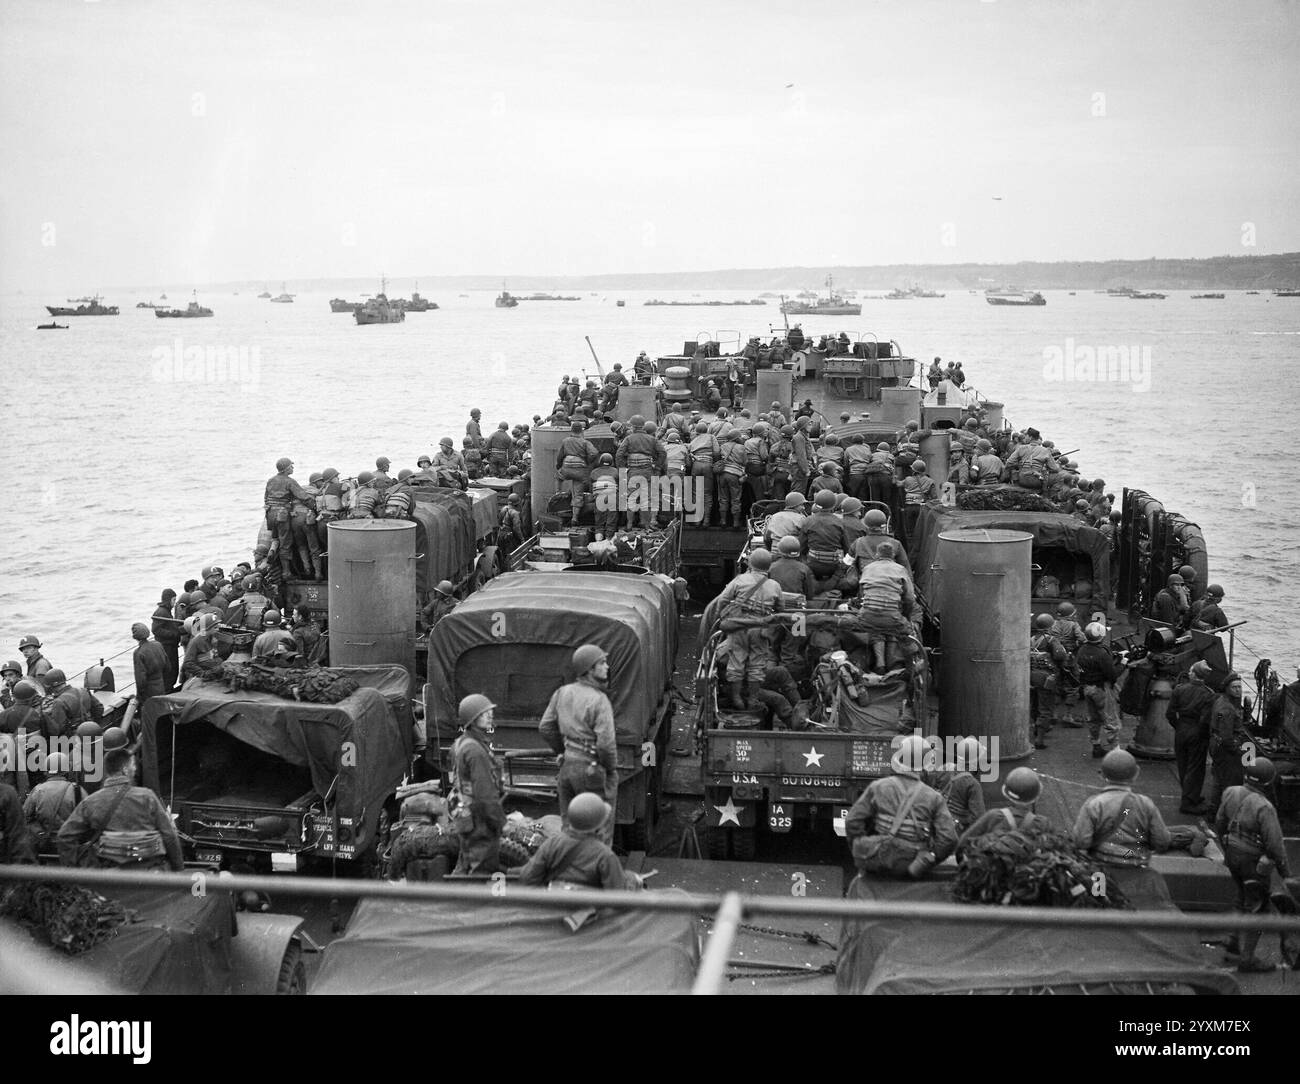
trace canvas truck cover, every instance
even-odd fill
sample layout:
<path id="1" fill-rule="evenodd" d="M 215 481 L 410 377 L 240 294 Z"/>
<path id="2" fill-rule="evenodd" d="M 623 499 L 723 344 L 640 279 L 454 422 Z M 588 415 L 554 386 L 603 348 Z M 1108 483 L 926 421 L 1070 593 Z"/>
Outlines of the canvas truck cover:
<path id="1" fill-rule="evenodd" d="M 607 912 L 572 934 L 563 923 L 561 911 L 502 905 L 472 906 L 462 903 L 437 903 L 368 899 L 358 904 L 344 936 L 327 946 L 311 994 L 580 994 L 685 993 L 690 991 L 699 958 L 694 915 L 634 911 Z"/>
<path id="2" fill-rule="evenodd" d="M 229 994 L 233 975 L 231 942 L 237 931 L 233 895 L 217 891 L 197 897 L 188 892 L 146 887 L 106 889 L 103 894 L 120 904 L 132 917 L 106 940 L 72 957 L 50 947 L 42 950 L 89 983 L 104 982 L 110 992 L 136 994 Z M 0 920 L 20 938 L 31 940 L 32 935 L 6 920 Z"/>
<path id="3" fill-rule="evenodd" d="M 1124 992 L 1144 992 L 1143 983 L 1189 986 L 1200 993 L 1237 993 L 1239 986 L 1231 973 L 1210 963 L 1193 932 L 1112 928 L 1082 931 L 1003 925 L 965 925 L 934 920 L 919 921 L 851 919 L 842 924 L 836 974 L 837 992 L 856 994 L 941 994 L 1041 990 L 1049 986 L 1062 993 L 1077 992 L 1082 984 L 1122 986 Z M 952 903 L 952 880 L 891 880 L 858 876 L 850 885 L 846 898 L 884 902 Z M 1162 898 L 1129 899 L 1142 909 L 1173 909 L 1166 891 Z"/>
<path id="4" fill-rule="evenodd" d="M 942 604 L 934 565 L 937 560 L 940 533 L 973 528 L 1017 530 L 1033 534 L 1033 547 L 1056 547 L 1087 556 L 1091 560 L 1093 569 L 1094 595 L 1099 598 L 1110 597 L 1110 548 L 1104 534 L 1070 514 L 1017 511 L 972 511 L 955 509 L 928 503 L 922 507 L 917 523 L 916 536 L 909 551 L 917 587 L 937 615 Z"/>
<path id="5" fill-rule="evenodd" d="M 412 491 L 416 497 L 412 518 L 416 524 L 416 583 L 417 597 L 423 600 L 437 583 L 445 579 L 455 584 L 465 578 L 476 553 L 473 518 L 470 498 L 458 491 L 436 488 L 417 488 Z"/>
<path id="6" fill-rule="evenodd" d="M 457 732 L 457 709 L 460 699 L 471 693 L 485 693 L 497 706 L 497 719 L 539 721 L 553 692 L 563 683 L 573 680 L 569 665 L 573 650 L 589 642 L 606 650 L 611 664 L 608 685 L 618 744 L 641 744 L 672 676 L 678 636 L 676 606 L 671 580 L 659 575 L 530 571 L 505 574 L 488 582 L 440 620 L 430 636 L 428 680 L 440 745 L 449 743 Z"/>
<path id="7" fill-rule="evenodd" d="M 407 772 L 414 749 L 412 713 L 407 695 L 409 677 L 403 667 L 340 667 L 363 686 L 337 704 L 318 704 L 290 700 L 262 692 L 229 691 L 220 683 L 191 679 L 179 693 L 151 698 L 143 713 L 141 747 L 144 784 L 170 803 L 165 772 L 158 762 L 158 729 L 173 722 L 179 727 L 202 720 L 259 750 L 309 770 L 314 790 L 325 796 L 337 774 L 337 813 L 365 826 L 365 836 L 357 844 L 364 847 L 382 804 Z M 355 743 L 355 765 L 341 765 L 341 748 L 344 741 Z"/>
<path id="8" fill-rule="evenodd" d="M 497 492 L 487 488 L 470 487 L 467 493 L 471 501 L 471 510 L 475 541 L 486 542 L 495 538 L 500 522 Z"/>

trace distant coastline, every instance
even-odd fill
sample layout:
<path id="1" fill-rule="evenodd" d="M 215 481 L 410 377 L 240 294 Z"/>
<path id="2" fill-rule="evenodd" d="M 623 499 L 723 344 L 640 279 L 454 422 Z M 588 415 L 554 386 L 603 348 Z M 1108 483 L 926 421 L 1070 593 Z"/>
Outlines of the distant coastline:
<path id="1" fill-rule="evenodd" d="M 685 272 L 595 274 L 583 276 L 508 275 L 511 292 L 643 290 L 647 291 L 702 290 L 767 291 L 792 294 L 814 287 L 832 274 L 838 288 L 855 291 L 887 291 L 905 283 L 918 283 L 935 290 L 977 290 L 1010 284 L 1040 290 L 1101 290 L 1122 285 L 1144 290 L 1274 289 L 1300 286 L 1300 251 L 1283 254 L 1134 260 L 930 264 L 852 265 L 737 269 Z M 450 291 L 501 291 L 502 274 L 440 276 L 422 272 L 388 277 L 395 286 L 416 278 L 429 296 Z M 369 280 L 363 277 L 303 279 L 294 276 L 295 288 L 302 292 L 327 292 Z M 261 289 L 264 279 L 197 284 L 207 291 L 224 292 Z M 147 291 L 151 285 L 108 287 L 113 294 Z"/>

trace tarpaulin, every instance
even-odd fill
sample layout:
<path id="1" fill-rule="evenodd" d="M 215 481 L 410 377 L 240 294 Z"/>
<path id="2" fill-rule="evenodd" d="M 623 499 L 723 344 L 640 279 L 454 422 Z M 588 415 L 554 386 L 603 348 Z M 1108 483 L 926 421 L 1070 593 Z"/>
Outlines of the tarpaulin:
<path id="1" fill-rule="evenodd" d="M 457 584 L 469 574 L 476 556 L 475 533 L 471 498 L 461 491 L 434 487 L 418 487 L 412 490 L 416 498 L 412 516 L 417 526 L 416 543 L 416 586 L 418 599 L 424 600 L 435 585 L 445 579 Z"/>
<path id="2" fill-rule="evenodd" d="M 852 919 L 842 925 L 836 975 L 837 991 L 858 994 L 924 994 L 1042 990 L 1049 987 L 1060 993 L 1078 992 L 1082 984 L 1111 984 L 1123 988 L 1115 992 L 1145 992 L 1144 983 L 1185 985 L 1201 993 L 1237 993 L 1239 988 L 1232 973 L 1206 962 L 1194 932 L 1121 929 L 1074 930 L 1007 925 L 965 925 L 940 921 L 868 920 Z M 952 903 L 951 880 L 894 880 L 858 877 L 850 885 L 846 898 L 887 902 Z M 1157 906 L 1150 893 L 1144 909 L 1172 909 L 1172 904 Z"/>
<path id="3" fill-rule="evenodd" d="M 407 771 L 414 748 L 413 723 L 407 692 L 408 676 L 402 667 L 338 667 L 363 686 L 338 704 L 317 704 L 290 700 L 262 692 L 228 690 L 220 683 L 191 679 L 179 693 L 151 698 L 143 712 L 141 754 L 144 783 L 171 806 L 174 796 L 164 791 L 164 774 L 159 765 L 159 727 L 205 721 L 238 740 L 310 772 L 313 789 L 324 797 L 338 777 L 335 797 L 338 815 L 365 824 L 356 846 L 365 847 L 384 799 L 390 796 Z M 353 756 L 342 758 L 343 742 L 350 742 Z"/>
<path id="4" fill-rule="evenodd" d="M 474 907 L 461 903 L 434 903 L 368 899 L 358 905 L 343 937 L 327 946 L 311 994 L 636 994 L 689 992 L 699 959 L 694 915 L 609 910 L 575 932 L 568 931 L 559 911 L 503 905 Z"/>
<path id="5" fill-rule="evenodd" d="M 498 494 L 493 489 L 470 487 L 467 493 L 471 500 L 471 512 L 475 539 L 479 542 L 487 542 L 495 539 L 500 520 L 498 505 Z"/>
<path id="6" fill-rule="evenodd" d="M 456 735 L 458 701 L 469 693 L 483 693 L 497 705 L 496 726 L 520 721 L 534 731 L 553 691 L 572 678 L 569 668 L 571 653 L 582 644 L 595 643 L 609 655 L 610 671 L 607 690 L 614 712 L 617 743 L 641 743 L 671 681 L 678 637 L 676 604 L 671 580 L 655 574 L 637 575 L 612 572 L 532 571 L 505 574 L 488 582 L 440 620 L 430 636 L 428 677 L 439 738 L 444 745 Z"/>
<path id="7" fill-rule="evenodd" d="M 1033 534 L 1033 549 L 1058 548 L 1086 557 L 1091 563 L 1095 600 L 1104 600 L 1110 598 L 1110 546 L 1104 534 L 1070 514 L 1016 511 L 968 511 L 932 504 L 922 506 L 909 552 L 917 586 L 935 613 L 940 613 L 941 602 L 936 565 L 940 533 L 971 528 L 1016 530 Z"/>
<path id="8" fill-rule="evenodd" d="M 231 941 L 237 928 L 232 894 L 218 892 L 196 897 L 187 892 L 140 887 L 103 892 L 137 918 L 118 928 L 109 939 L 80 954 L 68 956 L 50 947 L 44 950 L 90 980 L 103 980 L 125 994 L 229 994 L 232 974 Z"/>

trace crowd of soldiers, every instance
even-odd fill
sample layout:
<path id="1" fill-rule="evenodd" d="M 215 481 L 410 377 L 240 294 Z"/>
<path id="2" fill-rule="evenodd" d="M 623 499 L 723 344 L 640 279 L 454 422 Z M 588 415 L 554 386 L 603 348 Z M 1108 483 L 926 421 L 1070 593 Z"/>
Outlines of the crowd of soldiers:
<path id="1" fill-rule="evenodd" d="M 530 425 L 502 422 L 486 437 L 482 434 L 480 409 L 472 409 L 459 452 L 452 437 L 441 438 L 437 452 L 417 456 L 416 469 L 400 468 L 393 476 L 391 459 L 379 455 L 374 470 L 362 470 L 353 477 L 343 477 L 334 466 L 310 474 L 306 487 L 293 477 L 295 463 L 287 456 L 276 461 L 276 473 L 266 483 L 264 498 L 266 536 L 258 552 L 278 564 L 281 578 L 324 580 L 327 567 L 328 523 L 343 518 L 411 518 L 418 490 L 425 487 L 464 490 L 480 478 L 516 479 L 526 475 L 531 456 Z M 521 543 L 525 536 L 517 494 L 502 511 L 502 527 Z"/>

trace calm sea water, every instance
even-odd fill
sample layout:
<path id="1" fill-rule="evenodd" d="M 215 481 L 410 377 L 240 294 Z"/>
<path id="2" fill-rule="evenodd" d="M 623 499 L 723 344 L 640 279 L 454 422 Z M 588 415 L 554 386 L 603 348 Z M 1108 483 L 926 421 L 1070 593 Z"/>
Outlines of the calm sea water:
<path id="1" fill-rule="evenodd" d="M 782 321 L 777 304 L 728 309 L 643 307 L 648 296 L 689 300 L 690 294 L 619 292 L 496 310 L 489 293 L 432 295 L 442 308 L 390 326 L 357 327 L 349 315 L 330 313 L 326 294 L 300 294 L 293 305 L 272 304 L 249 293 L 200 296 L 216 313 L 210 320 L 162 320 L 134 306 L 144 293 L 108 297 L 123 309 L 119 317 L 65 319 L 68 331 L 36 331 L 54 297 L 12 296 L 0 299 L 0 365 L 7 408 L 0 464 L 11 494 L 1 541 L 0 657 L 16 657 L 20 635 L 38 633 L 51 660 L 71 673 L 131 646 L 130 624 L 148 617 L 163 586 L 178 589 L 206 563 L 232 564 L 250 556 L 261 515 L 262 487 L 279 456 L 293 456 L 298 478 L 330 465 L 351 474 L 387 454 L 397 470 L 450 434 L 459 443 L 470 407 L 480 406 L 487 425 L 546 413 L 560 375 L 594 370 L 586 334 L 605 363 L 676 351 L 701 332 L 763 333 Z M 1144 489 L 1202 526 L 1209 545 L 1211 579 L 1224 585 L 1229 620 L 1249 619 L 1240 639 L 1292 677 L 1300 658 L 1296 613 L 1300 567 L 1300 506 L 1295 487 L 1300 300 L 1230 293 L 1225 301 L 1195 301 L 1186 292 L 1147 302 L 1055 291 L 1044 308 L 997 308 L 964 291 L 933 300 L 866 301 L 861 318 L 804 318 L 806 332 L 872 332 L 920 359 L 961 360 L 970 384 L 1005 405 L 1014 425 L 1035 425 L 1061 449 L 1075 449 L 1083 475 Z M 1121 346 L 1133 356 L 1119 379 L 1081 379 L 1074 359 Z M 375 285 L 359 283 L 340 295 L 354 298 Z M 1243 653 L 1237 665 L 1250 671 L 1255 658 Z M 409 293 L 411 283 L 395 283 L 391 294 Z M 174 304 L 189 291 L 167 288 Z"/>

